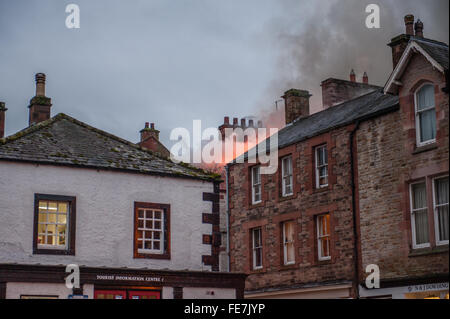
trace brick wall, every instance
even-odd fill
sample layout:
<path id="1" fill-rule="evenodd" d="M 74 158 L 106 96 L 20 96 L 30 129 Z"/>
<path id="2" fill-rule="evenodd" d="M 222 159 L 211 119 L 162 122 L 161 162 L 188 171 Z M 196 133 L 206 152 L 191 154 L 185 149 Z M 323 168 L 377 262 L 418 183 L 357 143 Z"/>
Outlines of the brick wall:
<path id="1" fill-rule="evenodd" d="M 277 287 L 310 283 L 328 282 L 342 280 L 351 281 L 353 274 L 353 238 L 352 225 L 349 140 L 350 127 L 345 127 L 280 150 L 279 157 L 293 155 L 294 195 L 288 198 L 281 197 L 280 181 L 281 177 L 277 173 L 273 175 L 262 175 L 262 203 L 255 206 L 251 204 L 250 193 L 250 169 L 252 164 L 237 164 L 230 168 L 230 226 L 231 271 L 242 272 L 249 274 L 246 284 L 246 290 L 256 290 L 266 287 Z M 331 261 L 319 261 L 317 257 L 317 246 L 315 222 L 316 215 L 329 212 L 331 215 Z M 326 143 L 328 148 L 329 175 L 329 187 L 321 190 L 315 190 L 313 162 L 314 147 Z M 283 266 L 281 224 L 285 221 L 294 221 L 296 230 L 295 243 L 295 265 Z M 262 270 L 254 271 L 251 266 L 250 230 L 255 227 L 262 227 L 264 266 Z"/>
<path id="2" fill-rule="evenodd" d="M 399 92 L 400 102 L 400 111 L 362 123 L 357 133 L 357 148 L 359 204 L 362 272 L 368 264 L 377 264 L 380 268 L 382 280 L 427 276 L 449 272 L 448 247 L 434 247 L 434 229 L 430 229 L 431 248 L 418 251 L 412 249 L 412 243 L 409 195 L 409 185 L 412 181 L 427 179 L 427 189 L 431 186 L 431 177 L 448 174 L 449 157 L 448 138 L 448 123 L 449 117 L 448 96 L 441 91 L 445 84 L 443 75 L 436 70 L 420 55 L 415 54 L 401 80 L 403 84 Z M 416 148 L 414 104 L 414 91 L 425 81 L 435 83 L 437 128 L 437 144 L 424 148 Z"/>

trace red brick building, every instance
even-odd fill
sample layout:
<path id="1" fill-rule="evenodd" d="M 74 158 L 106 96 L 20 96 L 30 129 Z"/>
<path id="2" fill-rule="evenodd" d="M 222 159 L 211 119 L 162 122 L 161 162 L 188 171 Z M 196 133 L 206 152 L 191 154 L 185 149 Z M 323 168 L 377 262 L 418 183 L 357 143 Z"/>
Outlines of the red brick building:
<path id="1" fill-rule="evenodd" d="M 261 175 L 259 163 L 233 163 L 228 165 L 228 193 L 230 228 L 230 259 L 231 271 L 240 271 L 249 275 L 246 282 L 246 298 L 337 298 L 387 296 L 395 298 L 414 297 L 382 290 L 400 284 L 417 284 L 410 289 L 420 289 L 419 284 L 438 284 L 426 289 L 438 288 L 439 298 L 448 293 L 448 196 L 444 195 L 446 186 L 448 194 L 448 98 L 446 75 L 448 68 L 448 45 L 423 38 L 421 22 L 416 23 L 416 34 L 412 31 L 411 16 L 406 16 L 407 34 L 395 38 L 391 43 L 395 68 L 385 88 L 370 85 L 366 73 L 361 83 L 357 83 L 354 71 L 350 75 L 350 80 L 328 79 L 322 82 L 324 111 L 309 115 L 309 91 L 292 89 L 284 93 L 287 126 L 278 132 L 279 152 L 279 168 L 274 175 Z M 425 226 L 425 214 L 430 218 L 426 232 L 419 226 L 420 249 L 411 249 L 410 186 L 418 182 L 414 213 L 418 215 L 417 223 Z M 376 263 L 380 269 L 381 289 L 376 292 L 365 288 L 365 266 Z M 423 193 L 428 198 L 428 206 L 424 209 Z M 439 214 L 440 226 L 431 218 Z M 418 134 L 416 120 L 422 124 Z M 422 106 L 414 108 L 416 99 Z"/>

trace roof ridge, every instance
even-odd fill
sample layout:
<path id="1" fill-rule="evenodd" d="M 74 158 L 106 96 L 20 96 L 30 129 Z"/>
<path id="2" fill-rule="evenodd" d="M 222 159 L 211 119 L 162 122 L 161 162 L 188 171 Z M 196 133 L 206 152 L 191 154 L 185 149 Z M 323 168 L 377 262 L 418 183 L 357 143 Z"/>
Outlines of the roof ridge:
<path id="1" fill-rule="evenodd" d="M 414 41 L 421 42 L 433 45 L 443 46 L 447 48 L 448 50 L 449 45 L 444 42 L 439 41 L 431 39 L 425 38 L 412 37 L 411 36 L 410 41 Z"/>

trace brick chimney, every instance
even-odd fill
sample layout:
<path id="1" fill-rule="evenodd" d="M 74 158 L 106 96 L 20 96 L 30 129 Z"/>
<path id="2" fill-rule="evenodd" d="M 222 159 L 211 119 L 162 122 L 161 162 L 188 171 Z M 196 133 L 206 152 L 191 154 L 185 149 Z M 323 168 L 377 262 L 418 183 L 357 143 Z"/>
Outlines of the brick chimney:
<path id="1" fill-rule="evenodd" d="M 423 38 L 423 23 L 419 18 L 415 24 L 414 23 L 415 35 L 416 37 Z"/>
<path id="2" fill-rule="evenodd" d="M 154 123 L 151 123 L 149 128 L 149 122 L 146 122 L 145 125 L 144 130 L 143 128 L 140 132 L 141 138 L 140 142 L 143 143 L 150 137 L 153 137 L 155 140 L 159 141 L 159 135 L 160 131 L 155 129 Z"/>
<path id="3" fill-rule="evenodd" d="M 366 71 L 363 76 L 363 83 L 356 82 L 357 79 L 349 81 L 339 79 L 331 78 L 325 80 L 321 83 L 322 91 L 322 100 L 323 108 L 326 109 L 333 106 L 372 92 L 380 87 L 374 85 L 368 84 L 368 77 Z"/>
<path id="4" fill-rule="evenodd" d="M 405 34 L 402 34 L 392 39 L 388 46 L 390 46 L 392 50 L 392 54 L 393 68 L 395 68 L 399 61 L 403 53 L 406 48 L 411 36 L 414 36 L 414 16 L 411 14 L 404 16 L 405 28 Z"/>
<path id="5" fill-rule="evenodd" d="M 41 73 L 37 73 L 35 76 L 36 86 L 36 94 L 30 101 L 30 105 L 28 106 L 29 110 L 29 124 L 30 126 L 49 119 L 51 114 L 50 109 L 52 105 L 51 103 L 51 99 L 45 96 L 45 84 L 46 78 L 45 74 Z"/>
<path id="6" fill-rule="evenodd" d="M 5 125 L 5 118 L 7 109 L 4 102 L 0 102 L 0 138 L 2 138 L 4 137 Z"/>
<path id="7" fill-rule="evenodd" d="M 309 105 L 309 100 L 312 95 L 306 90 L 291 89 L 286 91 L 282 97 L 285 101 L 285 117 L 286 125 L 292 123 L 294 120 L 308 116 L 309 116 L 310 112 Z"/>

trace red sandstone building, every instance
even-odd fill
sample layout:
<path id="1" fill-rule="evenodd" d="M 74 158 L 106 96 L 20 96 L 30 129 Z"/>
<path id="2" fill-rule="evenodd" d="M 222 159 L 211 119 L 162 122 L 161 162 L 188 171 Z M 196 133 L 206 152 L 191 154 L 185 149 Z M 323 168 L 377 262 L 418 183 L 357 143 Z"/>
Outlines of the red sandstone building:
<path id="1" fill-rule="evenodd" d="M 448 44 L 423 38 L 423 24 L 412 16 L 405 16 L 406 33 L 394 38 L 389 45 L 392 49 L 394 69 L 384 88 L 370 85 L 366 73 L 361 84 L 357 83 L 354 71 L 349 80 L 329 79 L 322 82 L 323 111 L 313 114 L 309 113 L 309 91 L 291 89 L 284 94 L 286 119 L 286 127 L 278 132 L 279 150 L 279 169 L 275 175 L 261 175 L 259 163 L 230 163 L 227 168 L 230 248 L 230 270 L 247 273 L 245 298 L 448 298 L 448 230 L 449 226 L 448 217 Z M 365 283 L 367 266 L 374 264 L 379 267 L 381 288 L 369 289 Z"/>

